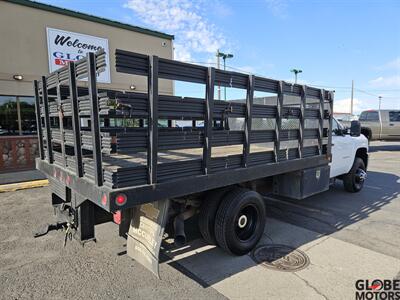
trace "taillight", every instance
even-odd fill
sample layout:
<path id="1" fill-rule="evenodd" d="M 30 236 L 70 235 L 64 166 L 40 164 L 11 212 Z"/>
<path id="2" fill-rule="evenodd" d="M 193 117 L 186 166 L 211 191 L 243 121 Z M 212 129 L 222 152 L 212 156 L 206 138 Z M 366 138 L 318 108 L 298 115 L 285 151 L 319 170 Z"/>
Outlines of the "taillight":
<path id="1" fill-rule="evenodd" d="M 103 206 L 106 206 L 107 204 L 107 195 L 105 194 L 104 193 L 101 199 L 101 202 Z"/>
<path id="2" fill-rule="evenodd" d="M 115 203 L 119 206 L 122 206 L 126 204 L 127 200 L 127 196 L 124 194 L 118 194 L 115 199 Z"/>
<path id="3" fill-rule="evenodd" d="M 121 224 L 121 211 L 119 210 L 113 213 L 113 219 L 114 223 L 115 223 L 119 225 Z"/>

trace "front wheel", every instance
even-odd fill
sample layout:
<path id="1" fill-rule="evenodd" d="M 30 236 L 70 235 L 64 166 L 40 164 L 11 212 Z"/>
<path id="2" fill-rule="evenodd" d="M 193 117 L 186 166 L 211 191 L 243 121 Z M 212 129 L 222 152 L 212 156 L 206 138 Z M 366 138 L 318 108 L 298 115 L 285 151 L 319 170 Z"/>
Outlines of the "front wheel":
<path id="1" fill-rule="evenodd" d="M 366 178 L 366 168 L 364 163 L 362 159 L 358 157 L 356 157 L 356 158 L 350 171 L 350 172 L 343 176 L 343 180 L 344 186 L 346 191 L 354 193 L 358 192 L 363 188 L 364 182 Z"/>

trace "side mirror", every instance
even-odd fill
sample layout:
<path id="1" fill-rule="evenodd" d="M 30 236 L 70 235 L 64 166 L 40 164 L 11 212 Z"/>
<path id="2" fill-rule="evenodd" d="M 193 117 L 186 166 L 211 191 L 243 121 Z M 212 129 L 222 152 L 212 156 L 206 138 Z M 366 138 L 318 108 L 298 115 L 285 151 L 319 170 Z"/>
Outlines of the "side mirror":
<path id="1" fill-rule="evenodd" d="M 361 135 L 361 125 L 359 121 L 357 120 L 353 120 L 352 122 L 351 120 L 350 135 L 353 136 L 357 137 Z"/>

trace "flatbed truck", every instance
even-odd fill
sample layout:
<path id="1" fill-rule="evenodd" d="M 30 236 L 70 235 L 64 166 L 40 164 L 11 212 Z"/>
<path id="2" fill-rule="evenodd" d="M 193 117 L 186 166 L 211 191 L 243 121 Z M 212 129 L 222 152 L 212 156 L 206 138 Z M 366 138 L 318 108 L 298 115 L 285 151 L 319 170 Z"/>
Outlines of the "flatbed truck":
<path id="1" fill-rule="evenodd" d="M 360 135 L 360 126 L 355 122 L 349 132 L 332 118 L 333 92 L 308 86 L 180 62 L 168 59 L 117 49 L 115 54 L 116 72 L 147 77 L 148 91 L 144 93 L 100 89 L 97 85 L 97 75 L 103 71 L 106 64 L 104 52 L 90 53 L 84 58 L 49 74 L 34 82 L 39 148 L 36 165 L 49 179 L 56 222 L 41 228 L 35 235 L 40 236 L 52 229 L 63 227 L 81 243 L 95 240 L 95 226 L 105 222 L 113 222 L 119 225 L 119 234 L 127 239 L 127 254 L 158 275 L 158 258 L 165 227 L 169 222 L 173 225 L 176 243 L 185 243 L 184 221 L 198 214 L 199 229 L 206 242 L 217 245 L 229 254 L 242 255 L 252 250 L 260 239 L 265 227 L 266 209 L 262 196 L 256 191 L 270 184 L 275 195 L 300 199 L 328 190 L 332 178 L 342 179 L 347 190 L 354 192 L 361 190 L 365 179 L 368 160 L 368 146 L 364 137 Z M 159 93 L 158 84 L 160 79 L 196 83 L 206 86 L 204 98 L 179 97 Z M 241 89 L 247 94 L 244 101 L 223 101 L 213 98 L 217 86 Z M 255 97 L 255 92 L 263 92 L 275 95 L 273 101 Z M 174 125 L 176 120 L 190 120 L 193 126 L 182 128 Z M 161 119 L 168 126 L 160 126 Z"/>

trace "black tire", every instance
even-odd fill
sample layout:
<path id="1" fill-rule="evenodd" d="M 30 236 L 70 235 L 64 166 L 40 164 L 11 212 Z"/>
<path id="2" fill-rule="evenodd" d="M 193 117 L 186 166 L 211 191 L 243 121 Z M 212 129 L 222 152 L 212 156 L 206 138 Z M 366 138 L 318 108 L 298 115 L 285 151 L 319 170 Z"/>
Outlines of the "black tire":
<path id="1" fill-rule="evenodd" d="M 224 195 L 229 192 L 229 189 L 225 188 L 211 191 L 206 194 L 205 198 L 204 198 L 200 207 L 200 211 L 198 220 L 198 224 L 199 230 L 202 236 L 207 243 L 212 245 L 216 245 L 215 233 L 214 233 L 216 212 Z"/>
<path id="2" fill-rule="evenodd" d="M 247 253 L 253 249 L 259 241 L 263 233 L 265 225 L 266 217 L 265 205 L 263 199 L 257 192 L 241 188 L 236 188 L 225 196 L 221 202 L 216 215 L 215 224 L 215 235 L 217 243 L 221 248 L 230 254 L 243 255 Z"/>
<path id="3" fill-rule="evenodd" d="M 361 158 L 357 157 L 356 157 L 350 172 L 343 176 L 343 180 L 344 186 L 346 191 L 354 193 L 358 192 L 363 188 L 365 176 L 364 177 L 363 172 L 366 172 L 366 168 L 364 162 Z"/>

